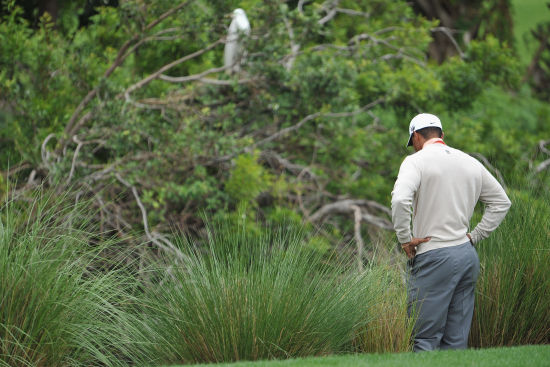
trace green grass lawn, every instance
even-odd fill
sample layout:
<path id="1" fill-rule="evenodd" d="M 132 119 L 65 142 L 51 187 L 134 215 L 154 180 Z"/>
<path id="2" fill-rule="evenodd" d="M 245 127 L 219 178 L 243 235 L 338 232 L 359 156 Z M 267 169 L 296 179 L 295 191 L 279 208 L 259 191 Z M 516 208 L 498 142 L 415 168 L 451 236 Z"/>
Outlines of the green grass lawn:
<path id="1" fill-rule="evenodd" d="M 323 366 L 358 366 L 381 367 L 397 366 L 402 367 L 463 366 L 488 367 L 523 366 L 535 367 L 540 366 L 550 366 L 550 345 L 541 345 L 537 346 L 527 346 L 503 348 L 469 350 L 463 351 L 442 351 L 426 353 L 370 354 L 342 356 L 333 356 L 273 361 L 243 362 L 224 364 L 210 364 L 201 366 L 254 367 Z"/>
<path id="2" fill-rule="evenodd" d="M 534 28 L 538 23 L 550 20 L 550 10 L 546 4 L 550 1 L 544 0 L 513 0 L 514 32 L 518 53 L 523 64 L 528 65 L 535 51 L 537 45 L 533 40 L 527 45 L 524 40 L 524 35 L 529 34 L 530 30 Z"/>

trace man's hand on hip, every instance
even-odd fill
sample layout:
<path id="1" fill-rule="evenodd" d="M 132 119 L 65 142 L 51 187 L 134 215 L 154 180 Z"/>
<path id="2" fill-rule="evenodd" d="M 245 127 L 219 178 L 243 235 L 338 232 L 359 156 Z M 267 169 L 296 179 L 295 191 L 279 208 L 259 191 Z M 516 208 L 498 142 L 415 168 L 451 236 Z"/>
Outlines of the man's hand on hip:
<path id="1" fill-rule="evenodd" d="M 403 249 L 407 255 L 408 258 L 411 259 L 416 255 L 416 250 L 418 245 L 422 243 L 427 242 L 432 239 L 430 238 L 432 237 L 427 237 L 423 238 L 414 238 L 409 242 L 401 244 L 401 245 Z"/>

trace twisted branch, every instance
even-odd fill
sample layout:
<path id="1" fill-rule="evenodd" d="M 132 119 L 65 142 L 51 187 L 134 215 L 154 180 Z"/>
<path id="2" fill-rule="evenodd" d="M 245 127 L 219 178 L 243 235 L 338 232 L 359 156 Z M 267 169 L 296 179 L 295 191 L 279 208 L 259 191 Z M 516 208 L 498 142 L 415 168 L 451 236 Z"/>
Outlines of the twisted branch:
<path id="1" fill-rule="evenodd" d="M 172 68 L 184 62 L 199 56 L 208 51 L 212 49 L 221 43 L 223 43 L 223 39 L 219 39 L 206 47 L 193 53 L 187 55 L 170 63 L 165 65 L 156 71 L 140 81 L 127 88 L 123 94 L 128 102 L 130 98 L 129 94 L 138 89 L 143 87 L 148 84 L 153 80 L 157 78 L 162 74 Z"/>
<path id="2" fill-rule="evenodd" d="M 179 259 L 184 261 L 185 257 L 182 252 L 167 239 L 163 236 L 156 232 L 150 232 L 149 227 L 147 213 L 145 206 L 142 203 L 136 188 L 128 182 L 121 177 L 119 173 L 116 173 L 115 176 L 123 185 L 131 189 L 137 204 L 141 211 L 144 230 L 147 238 L 159 248 L 167 252 L 172 252 Z"/>
<path id="3" fill-rule="evenodd" d="M 535 167 L 535 173 L 539 173 L 546 169 L 546 168 L 550 167 L 550 158 L 549 158 L 537 165 L 536 169 Z M 550 140 L 540 140 L 538 146 L 540 150 L 540 151 L 548 155 L 550 155 L 550 150 L 546 149 L 546 145 L 550 144 Z"/>
<path id="4" fill-rule="evenodd" d="M 453 36 L 452 33 L 451 29 L 447 27 L 436 27 L 431 29 L 431 32 L 440 32 L 447 36 L 453 45 L 456 49 L 460 56 L 460 58 L 464 58 L 465 54 L 464 53 Z"/>
<path id="5" fill-rule="evenodd" d="M 372 201 L 359 199 L 346 199 L 327 204 L 322 207 L 309 217 L 309 221 L 313 222 L 317 222 L 326 216 L 332 214 L 350 214 L 353 210 L 353 206 L 374 208 L 382 211 L 387 214 L 391 213 L 390 209 L 378 203 Z M 374 225 L 380 228 L 393 231 L 393 224 L 387 219 L 380 217 L 378 217 L 368 213 L 361 213 L 361 219 L 366 222 Z"/>

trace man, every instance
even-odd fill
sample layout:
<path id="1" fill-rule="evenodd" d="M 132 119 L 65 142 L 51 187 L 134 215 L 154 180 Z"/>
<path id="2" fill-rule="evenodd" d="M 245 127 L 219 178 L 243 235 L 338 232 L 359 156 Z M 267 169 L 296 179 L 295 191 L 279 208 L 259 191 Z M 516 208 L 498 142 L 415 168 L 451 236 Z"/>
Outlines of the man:
<path id="1" fill-rule="evenodd" d="M 441 122 L 437 116 L 424 113 L 416 116 L 410 121 L 408 146 L 413 145 L 416 153 L 406 157 L 401 166 L 392 194 L 392 219 L 397 237 L 409 259 L 410 274 L 408 288 L 409 315 L 417 317 L 415 326 L 414 351 L 442 349 L 466 349 L 473 312 L 475 284 L 479 273 L 479 260 L 474 246 L 496 229 L 506 215 L 511 203 L 502 187 L 480 162 L 459 150 L 447 146 L 444 142 Z M 485 204 L 485 211 L 481 220 L 474 230 L 468 233 L 469 222 L 478 199 Z M 412 235 L 410 228 L 412 212 Z"/>

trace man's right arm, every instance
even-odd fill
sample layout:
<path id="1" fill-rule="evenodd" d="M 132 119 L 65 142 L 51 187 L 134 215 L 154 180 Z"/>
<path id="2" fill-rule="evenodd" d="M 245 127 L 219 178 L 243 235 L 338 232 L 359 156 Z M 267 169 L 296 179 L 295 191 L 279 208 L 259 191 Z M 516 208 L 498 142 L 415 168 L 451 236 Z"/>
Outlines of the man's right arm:
<path id="1" fill-rule="evenodd" d="M 482 166 L 482 185 L 479 200 L 485 204 L 485 210 L 482 219 L 471 233 L 471 241 L 475 244 L 486 238 L 495 230 L 505 217 L 511 205 L 511 203 L 504 190 L 497 180 L 488 172 L 486 168 Z"/>
<path id="2" fill-rule="evenodd" d="M 410 228 L 413 198 L 420 185 L 421 176 L 420 171 L 415 165 L 409 156 L 403 162 L 400 168 L 399 173 L 392 192 L 392 199 L 391 203 L 392 215 L 392 220 L 397 237 L 401 244 L 410 242 L 412 239 L 411 228 Z"/>

